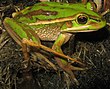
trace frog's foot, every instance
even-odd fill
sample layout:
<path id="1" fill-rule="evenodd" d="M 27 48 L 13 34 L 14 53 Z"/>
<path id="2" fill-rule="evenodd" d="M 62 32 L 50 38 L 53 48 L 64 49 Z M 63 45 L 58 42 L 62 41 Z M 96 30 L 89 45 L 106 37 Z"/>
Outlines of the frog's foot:
<path id="1" fill-rule="evenodd" d="M 29 71 L 30 69 L 30 60 L 23 60 L 23 62 L 21 64 L 22 69 L 25 70 Z"/>
<path id="2" fill-rule="evenodd" d="M 79 85 L 79 83 L 74 74 L 73 75 L 73 70 L 85 70 L 85 68 L 75 67 L 69 63 L 65 61 L 62 61 L 60 58 L 56 57 L 55 58 L 57 62 L 61 69 L 62 68 L 66 73 L 67 74 L 68 74 L 71 81 L 76 83 L 76 85 Z M 63 64 L 63 62 L 64 62 L 64 63 Z"/>

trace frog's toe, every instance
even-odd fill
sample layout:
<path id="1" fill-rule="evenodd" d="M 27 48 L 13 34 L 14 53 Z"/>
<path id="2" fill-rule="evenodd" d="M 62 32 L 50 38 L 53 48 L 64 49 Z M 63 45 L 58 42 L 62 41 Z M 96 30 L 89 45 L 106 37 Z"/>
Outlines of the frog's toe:
<path id="1" fill-rule="evenodd" d="M 68 75 L 68 73 L 64 72 L 64 78 L 66 83 L 68 87 L 72 84 L 70 83 L 77 85 L 78 87 L 79 83 L 75 76 L 72 72 L 71 70 L 70 73 L 71 71 L 71 75 Z"/>
<path id="2" fill-rule="evenodd" d="M 79 83 L 75 76 L 73 72 L 74 70 L 78 71 L 81 70 L 79 71 L 86 70 L 86 68 L 77 67 L 72 65 L 72 64 L 67 62 L 63 60 L 61 60 L 58 58 L 56 58 L 56 60 L 60 68 L 62 68 L 64 72 L 68 75 L 68 78 L 72 81 L 70 82 L 77 84 L 75 85 L 79 85 Z"/>
<path id="3" fill-rule="evenodd" d="M 65 68 L 65 73 L 66 75 L 64 76 L 68 77 L 66 78 L 70 80 L 72 84 L 79 85 L 79 83 L 74 74 L 72 70 L 70 69 L 72 68 L 67 67 L 69 68 Z"/>
<path id="4" fill-rule="evenodd" d="M 73 70 L 87 70 L 87 68 L 76 67 L 71 65 L 69 65 L 70 69 Z"/>

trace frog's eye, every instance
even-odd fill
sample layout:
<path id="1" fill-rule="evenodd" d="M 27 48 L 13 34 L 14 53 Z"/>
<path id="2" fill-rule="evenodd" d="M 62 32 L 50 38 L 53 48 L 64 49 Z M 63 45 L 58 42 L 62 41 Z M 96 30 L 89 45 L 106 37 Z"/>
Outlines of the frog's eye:
<path id="1" fill-rule="evenodd" d="M 88 20 L 88 16 L 84 15 L 79 15 L 77 18 L 77 23 L 80 24 L 86 24 Z"/>

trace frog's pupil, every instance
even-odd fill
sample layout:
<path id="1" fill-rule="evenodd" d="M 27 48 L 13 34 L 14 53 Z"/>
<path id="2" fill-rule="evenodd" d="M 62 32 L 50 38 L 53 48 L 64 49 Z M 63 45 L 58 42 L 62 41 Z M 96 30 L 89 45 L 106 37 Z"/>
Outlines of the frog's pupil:
<path id="1" fill-rule="evenodd" d="M 87 16 L 81 15 L 77 18 L 77 22 L 80 24 L 86 24 L 88 19 Z"/>

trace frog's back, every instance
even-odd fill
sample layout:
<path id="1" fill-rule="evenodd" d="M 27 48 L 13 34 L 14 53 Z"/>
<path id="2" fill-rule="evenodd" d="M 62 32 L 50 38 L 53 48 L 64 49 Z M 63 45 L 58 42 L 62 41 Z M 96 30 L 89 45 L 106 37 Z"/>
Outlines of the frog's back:
<path id="1" fill-rule="evenodd" d="M 59 18 L 63 18 L 75 15 L 76 14 L 83 12 L 87 14 L 97 15 L 97 14 L 90 10 L 86 9 L 86 5 L 77 3 L 77 4 L 60 3 L 56 2 L 40 2 L 42 3 L 38 3 L 33 6 L 28 8 L 29 9 L 23 10 L 21 11 L 24 16 L 31 18 L 36 18 L 40 20 L 47 20 Z"/>

